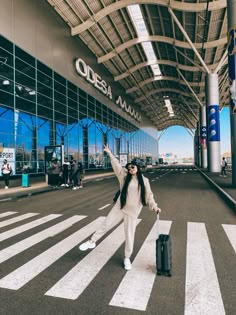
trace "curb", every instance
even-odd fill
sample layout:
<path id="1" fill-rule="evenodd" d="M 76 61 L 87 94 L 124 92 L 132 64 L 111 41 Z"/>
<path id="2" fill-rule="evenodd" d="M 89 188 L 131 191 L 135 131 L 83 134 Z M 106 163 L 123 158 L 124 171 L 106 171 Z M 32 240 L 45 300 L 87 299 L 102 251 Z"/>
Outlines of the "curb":
<path id="1" fill-rule="evenodd" d="M 26 193 L 21 193 L 14 195 L 14 194 L 8 197 L 4 196 L 6 197 L 2 199 L 0 199 L 0 202 L 10 201 L 22 198 L 30 197 L 31 196 L 40 194 L 52 191 L 54 190 L 53 188 L 49 187 L 47 188 L 46 186 L 46 189 L 42 190 L 34 191 L 30 191 Z M 38 189 L 40 189 L 39 187 Z"/>

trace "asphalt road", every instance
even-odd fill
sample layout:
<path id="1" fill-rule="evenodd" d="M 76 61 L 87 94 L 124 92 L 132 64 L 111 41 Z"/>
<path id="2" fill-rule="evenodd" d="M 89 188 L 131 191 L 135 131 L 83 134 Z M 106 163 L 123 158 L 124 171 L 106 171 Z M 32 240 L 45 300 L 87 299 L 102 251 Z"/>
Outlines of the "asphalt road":
<path id="1" fill-rule="evenodd" d="M 173 276 L 169 277 L 156 276 L 154 263 L 155 249 L 155 230 L 156 215 L 147 208 L 142 210 L 136 232 L 134 251 L 132 258 L 134 270 L 127 272 L 122 267 L 124 247 L 122 227 L 117 226 L 106 234 L 97 244 L 96 248 L 87 252 L 80 252 L 77 247 L 84 239 L 88 239 L 99 222 L 99 218 L 107 215 L 112 206 L 112 198 L 118 187 L 116 178 L 105 178 L 90 182 L 82 189 L 75 191 L 63 189 L 0 204 L 0 314 L 8 315 L 29 314 L 71 314 L 92 315 L 101 314 L 134 315 L 138 314 L 179 315 L 234 315 L 236 308 L 235 290 L 236 284 L 236 217 L 233 211 L 218 195 L 197 171 L 191 170 L 176 171 L 167 169 L 150 171 L 145 174 L 149 179 L 156 199 L 162 210 L 160 226 L 161 232 L 170 230 L 172 242 Z M 17 222 L 12 219 L 28 215 Z M 47 217 L 52 214 L 59 215 Z M 29 225 L 35 221 L 34 226 Z"/>

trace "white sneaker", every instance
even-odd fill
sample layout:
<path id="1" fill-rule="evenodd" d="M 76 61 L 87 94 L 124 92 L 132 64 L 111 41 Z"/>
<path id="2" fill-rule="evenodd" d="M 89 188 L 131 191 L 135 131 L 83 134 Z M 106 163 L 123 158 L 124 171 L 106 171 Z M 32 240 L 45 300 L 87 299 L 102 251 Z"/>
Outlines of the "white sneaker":
<path id="1" fill-rule="evenodd" d="M 65 187 L 66 185 L 65 184 L 61 184 L 61 187 Z"/>
<path id="2" fill-rule="evenodd" d="M 79 248 L 81 251 L 85 251 L 89 249 L 92 249 L 96 247 L 96 243 L 91 240 L 90 240 L 86 242 L 81 244 L 79 247 Z"/>
<path id="3" fill-rule="evenodd" d="M 69 187 L 69 184 L 64 185 L 67 187 Z"/>
<path id="4" fill-rule="evenodd" d="M 76 185 L 76 189 L 79 189 L 81 187 L 77 186 Z"/>
<path id="5" fill-rule="evenodd" d="M 124 261 L 124 269 L 128 271 L 132 269 L 132 265 L 129 258 L 125 258 Z"/>
<path id="6" fill-rule="evenodd" d="M 5 189 L 8 189 L 8 186 L 5 186 Z"/>
<path id="7" fill-rule="evenodd" d="M 77 187 L 73 187 L 72 190 L 77 190 Z"/>

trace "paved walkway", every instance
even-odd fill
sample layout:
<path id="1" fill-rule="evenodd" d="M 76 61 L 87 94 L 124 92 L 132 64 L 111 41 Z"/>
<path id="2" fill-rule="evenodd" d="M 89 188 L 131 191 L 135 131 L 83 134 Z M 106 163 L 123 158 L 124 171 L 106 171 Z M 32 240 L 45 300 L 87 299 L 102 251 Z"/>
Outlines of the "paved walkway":
<path id="1" fill-rule="evenodd" d="M 48 185 L 44 179 L 44 175 L 43 177 L 39 179 L 35 178 L 31 178 L 29 179 L 30 183 L 30 187 L 22 187 L 21 184 L 21 180 L 19 179 L 13 180 L 10 184 L 9 189 L 4 189 L 4 183 L 2 180 L 0 183 L 0 202 L 9 200 L 28 196 L 37 194 L 54 190 L 54 188 L 53 187 Z M 99 178 L 107 176 L 114 176 L 114 172 L 104 172 L 106 173 L 101 173 L 86 175 L 84 181 L 85 184 L 92 180 L 96 178 Z M 10 186 L 12 185 L 13 187 Z"/>

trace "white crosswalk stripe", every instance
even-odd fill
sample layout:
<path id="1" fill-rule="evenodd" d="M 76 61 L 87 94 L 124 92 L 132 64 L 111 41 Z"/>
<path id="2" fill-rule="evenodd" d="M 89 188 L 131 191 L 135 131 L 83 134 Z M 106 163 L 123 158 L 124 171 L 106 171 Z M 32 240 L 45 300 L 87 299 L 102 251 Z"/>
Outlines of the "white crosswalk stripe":
<path id="1" fill-rule="evenodd" d="M 18 213 L 13 211 L 7 211 L 9 212 L 2 213 L 0 214 L 0 218 L 4 218 L 4 217 L 12 215 Z"/>
<path id="2" fill-rule="evenodd" d="M 126 274 L 116 292 L 111 300 L 110 305 L 115 306 L 145 311 L 151 294 L 152 289 L 156 276 L 156 269 L 155 271 L 156 260 L 155 245 L 154 247 L 157 232 L 156 223 L 154 225 L 133 262 L 132 266 L 132 270 L 127 273 Z M 160 223 L 160 233 L 164 234 L 168 234 L 171 226 L 171 221 L 165 221 L 161 220 Z"/>
<path id="3" fill-rule="evenodd" d="M 45 294 L 47 295 L 70 299 L 74 300 L 78 298 L 93 279 L 112 256 L 116 251 L 120 247 L 124 241 L 124 227 L 122 223 L 117 229 L 113 232 L 78 264 L 53 287 Z M 138 219 L 138 224 L 140 221 Z"/>
<path id="4" fill-rule="evenodd" d="M 8 220 L 6 220 L 2 222 L 0 222 L 0 228 L 3 227 L 7 226 L 20 221 L 30 218 L 34 216 L 39 215 L 39 213 L 26 213 L 28 214 L 24 214 Z"/>
<path id="5" fill-rule="evenodd" d="M 188 223 L 187 248 L 186 282 L 185 289 L 185 315 L 198 315 L 203 314 L 214 315 L 225 314 L 223 302 L 221 294 L 217 275 L 209 241 L 205 225 L 204 223 Z"/>
<path id="6" fill-rule="evenodd" d="M 234 249 L 235 253 L 236 251 L 236 225 L 229 225 L 224 224 L 222 225 L 227 236 L 230 241 L 231 244 Z"/>

